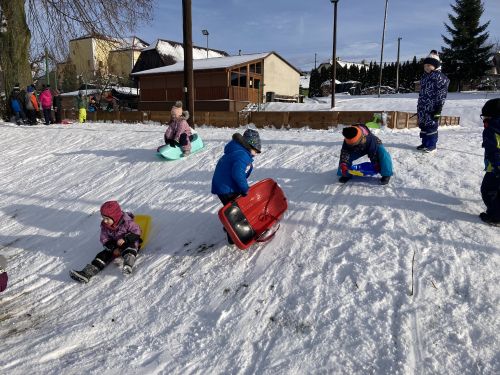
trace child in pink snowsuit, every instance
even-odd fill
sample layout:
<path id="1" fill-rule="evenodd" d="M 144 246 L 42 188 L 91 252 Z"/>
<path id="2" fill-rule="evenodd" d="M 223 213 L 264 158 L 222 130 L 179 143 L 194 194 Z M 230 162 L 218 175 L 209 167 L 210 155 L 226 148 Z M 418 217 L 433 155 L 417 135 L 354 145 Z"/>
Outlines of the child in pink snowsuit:
<path id="1" fill-rule="evenodd" d="M 52 95 L 50 89 L 50 85 L 44 87 L 39 97 L 45 121 L 45 125 L 50 125 L 52 122 L 51 110 L 52 106 Z"/>
<path id="2" fill-rule="evenodd" d="M 185 111 L 183 113 L 182 102 L 177 101 L 171 110 L 171 119 L 166 130 L 164 137 L 165 143 L 173 147 L 180 146 L 184 156 L 189 156 L 191 149 L 192 132 L 187 120 L 189 117 L 189 112 Z"/>
<path id="3" fill-rule="evenodd" d="M 104 247 L 102 251 L 98 253 L 92 262 L 86 265 L 82 271 L 70 270 L 70 276 L 74 279 L 80 282 L 87 283 L 91 277 L 95 275 L 107 266 L 116 257 L 122 256 L 124 261 L 123 272 L 127 274 L 131 273 L 139 250 L 141 230 L 138 224 L 133 221 L 133 214 L 122 211 L 120 205 L 115 201 L 108 201 L 102 205 L 100 211 L 102 216 L 100 240 Z"/>

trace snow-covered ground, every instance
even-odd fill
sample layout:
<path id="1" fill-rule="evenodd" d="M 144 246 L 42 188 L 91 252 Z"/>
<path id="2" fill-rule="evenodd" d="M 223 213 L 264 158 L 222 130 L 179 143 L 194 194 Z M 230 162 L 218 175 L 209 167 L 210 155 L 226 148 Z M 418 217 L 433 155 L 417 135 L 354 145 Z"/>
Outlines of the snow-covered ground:
<path id="1" fill-rule="evenodd" d="M 500 229 L 482 224 L 477 215 L 484 209 L 479 190 L 483 174 L 480 110 L 487 98 L 482 94 L 450 94 L 443 113 L 462 117 L 461 127 L 441 128 L 437 154 L 429 155 L 414 151 L 419 142 L 418 130 L 381 130 L 379 135 L 394 159 L 395 175 L 388 186 L 380 186 L 377 179 L 359 178 L 340 186 L 335 175 L 342 139 L 340 130 L 260 130 L 264 150 L 256 159 L 252 182 L 271 176 L 279 182 L 289 199 L 289 209 L 275 238 L 268 244 L 245 251 L 228 246 L 216 214 L 221 204 L 209 191 L 214 166 L 235 129 L 199 127 L 206 149 L 179 162 L 161 162 L 153 152 L 161 142 L 164 129 L 156 124 L 107 124 L 101 123 L 24 127 L 0 122 L 0 252 L 9 259 L 10 286 L 0 297 L 0 374 L 499 374 Z M 125 210 L 152 215 L 154 224 L 149 243 L 131 276 L 122 275 L 119 263 L 112 264 L 85 286 L 70 280 L 68 270 L 83 267 L 99 250 L 99 205 L 116 198 Z M 416 95 L 381 97 L 337 97 L 339 109 L 415 110 Z M 305 104 L 301 109 L 329 110 L 329 99 Z M 274 103 L 267 108 L 290 110 L 292 105 Z"/>

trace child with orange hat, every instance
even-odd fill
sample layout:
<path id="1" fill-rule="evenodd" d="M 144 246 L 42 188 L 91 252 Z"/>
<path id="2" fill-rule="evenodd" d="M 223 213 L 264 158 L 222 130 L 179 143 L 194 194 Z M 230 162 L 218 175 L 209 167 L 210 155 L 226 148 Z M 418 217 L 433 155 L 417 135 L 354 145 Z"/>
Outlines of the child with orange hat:
<path id="1" fill-rule="evenodd" d="M 104 247 L 104 249 L 96 255 L 93 261 L 85 266 L 83 270 L 79 271 L 71 270 L 69 275 L 75 280 L 84 283 L 86 283 L 94 276 L 108 265 L 114 259 L 121 256 L 124 261 L 123 272 L 127 274 L 131 273 L 139 250 L 141 230 L 138 224 L 133 221 L 134 215 L 127 212 L 123 212 L 118 202 L 114 201 L 107 201 L 101 206 L 100 210 L 102 218 L 101 227 L 100 240 Z"/>
<path id="2" fill-rule="evenodd" d="M 342 147 L 337 175 L 340 176 L 339 182 L 346 183 L 352 177 L 348 172 L 354 161 L 366 155 L 368 156 L 374 168 L 374 170 L 382 175 L 380 181 L 383 185 L 388 184 L 391 176 L 393 175 L 392 162 L 390 155 L 384 147 L 381 140 L 372 133 L 369 128 L 362 124 L 346 127 L 341 131 L 344 137 L 344 141 Z"/>

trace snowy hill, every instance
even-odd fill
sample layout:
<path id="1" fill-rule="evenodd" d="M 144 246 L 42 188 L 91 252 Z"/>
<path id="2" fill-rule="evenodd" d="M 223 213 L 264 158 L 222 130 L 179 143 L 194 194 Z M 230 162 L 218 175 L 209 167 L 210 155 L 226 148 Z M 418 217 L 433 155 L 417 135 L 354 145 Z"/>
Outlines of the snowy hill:
<path id="1" fill-rule="evenodd" d="M 162 141 L 164 128 L 156 124 L 106 124 L 102 123 L 23 127 L 1 122 L 0 252 L 9 259 L 10 286 L 0 297 L 0 374 L 496 374 L 500 373 L 499 335 L 500 229 L 482 224 L 477 215 L 484 209 L 479 190 L 483 174 L 480 110 L 486 99 L 484 94 L 451 94 L 442 113 L 463 117 L 461 127 L 441 128 L 437 155 L 418 154 L 414 149 L 419 143 L 418 129 L 394 131 L 383 129 L 379 134 L 394 160 L 395 175 L 388 186 L 380 186 L 377 179 L 360 179 L 340 186 L 335 175 L 342 139 L 340 130 L 260 130 L 264 151 L 256 157 L 252 183 L 270 176 L 279 182 L 289 199 L 289 209 L 274 240 L 266 245 L 242 251 L 228 245 L 216 214 L 221 204 L 209 191 L 214 166 L 235 129 L 198 128 L 207 148 L 179 162 L 161 162 L 152 152 Z M 76 283 L 67 276 L 71 268 L 81 269 L 99 250 L 99 206 L 107 200 L 117 199 L 125 210 L 152 215 L 154 222 L 150 241 L 131 276 L 122 275 L 119 263 L 112 264 L 85 286 Z M 416 95 L 380 97 L 338 97 L 339 109 L 416 110 Z M 329 110 L 329 98 L 302 105 L 301 109 Z M 267 110 L 290 110 L 290 104 L 272 103 Z"/>

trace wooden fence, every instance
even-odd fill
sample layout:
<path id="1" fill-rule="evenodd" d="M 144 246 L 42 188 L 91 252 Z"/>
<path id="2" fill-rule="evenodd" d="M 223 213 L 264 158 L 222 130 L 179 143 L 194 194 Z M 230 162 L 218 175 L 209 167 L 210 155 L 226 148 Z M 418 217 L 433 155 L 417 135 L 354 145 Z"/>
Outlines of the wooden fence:
<path id="1" fill-rule="evenodd" d="M 326 129 L 340 125 L 350 125 L 358 123 L 365 123 L 372 120 L 375 113 L 379 114 L 382 112 L 368 111 L 303 111 L 281 112 L 265 112 L 195 112 L 195 124 L 200 125 L 204 124 L 219 127 L 237 127 L 252 124 L 260 128 L 268 126 L 279 128 L 296 128 L 309 127 L 313 129 Z M 128 112 L 99 112 L 87 113 L 87 120 L 97 122 L 120 122 L 133 123 L 150 121 L 157 122 L 167 122 L 170 117 L 170 111 L 132 111 Z M 387 127 L 395 129 L 413 128 L 418 126 L 416 113 L 393 111 L 385 112 L 387 116 Z M 441 116 L 440 125 L 460 125 L 460 117 L 449 116 Z M 77 119 L 76 112 L 69 110 L 64 113 L 64 118 Z"/>

